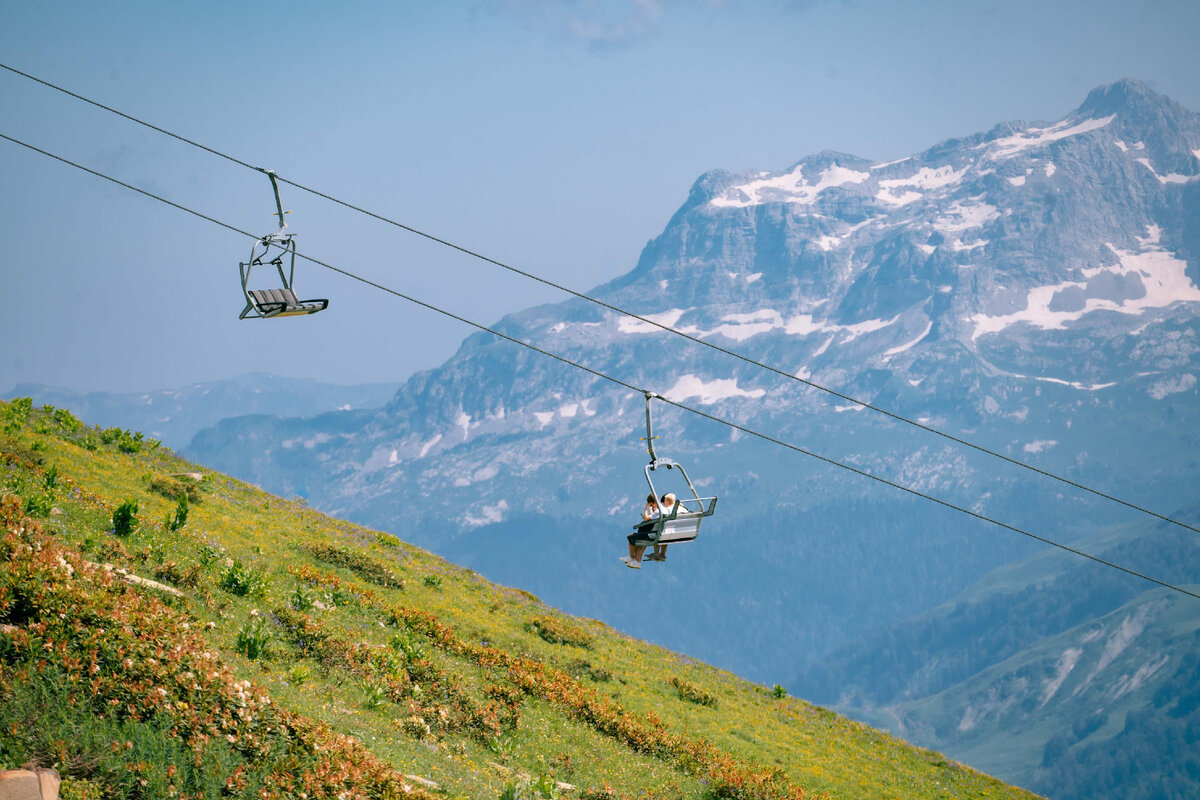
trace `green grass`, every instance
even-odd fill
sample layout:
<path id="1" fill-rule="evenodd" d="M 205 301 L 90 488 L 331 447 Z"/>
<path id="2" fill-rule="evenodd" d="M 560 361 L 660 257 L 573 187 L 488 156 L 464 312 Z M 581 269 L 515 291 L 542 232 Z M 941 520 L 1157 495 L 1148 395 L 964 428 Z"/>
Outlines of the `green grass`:
<path id="1" fill-rule="evenodd" d="M 180 530 L 164 523 L 176 510 L 180 489 L 166 479 L 200 469 L 138 438 L 76 426 L 59 413 L 0 407 L 0 495 L 12 495 L 9 517 L 34 513 L 47 547 L 75 566 L 75 578 L 55 576 L 84 605 L 54 622 L 4 600 L 32 592 L 13 571 L 23 555 L 9 552 L 9 577 L 0 590 L 0 636 L 0 769 L 34 761 L 110 788 L 112 797 L 146 796 L 139 774 L 189 766 L 190 796 L 212 797 L 240 767 L 236 796 L 271 784 L 291 758 L 298 774 L 327 774 L 334 768 L 307 749 L 292 752 L 280 741 L 267 757 L 223 749 L 215 736 L 202 747 L 170 735 L 187 692 L 167 683 L 166 706 L 132 716 L 73 705 L 60 676 L 77 674 L 75 642 L 126 614 L 160 613 L 228 672 L 228 682 L 249 681 L 280 717 L 276 737 L 290 725 L 339 744 L 326 759 L 356 760 L 382 797 L 390 770 L 435 781 L 438 794 L 455 797 L 555 794 L 554 780 L 574 785 L 565 796 L 694 798 L 905 797 L 1022 797 L 1030 795 L 944 758 L 812 705 L 614 631 L 602 623 L 561 614 L 525 592 L 496 585 L 396 538 L 334 519 L 216 473 L 188 486 L 190 510 Z M 44 656 L 7 645 L 41 624 L 73 631 L 61 649 Z M 129 589 L 84 562 L 107 564 L 174 587 L 182 598 L 144 586 Z M 113 510 L 129 499 L 139 504 L 132 533 L 120 538 L 111 535 Z M 28 713 L 39 704 L 54 710 L 50 732 L 32 740 L 26 733 Z M 128 740 L 138 758 L 99 751 Z M 142 648 L 140 627 L 130 622 L 130 641 L 113 647 Z M 100 692 L 122 692 L 119 668 Z M 91 595 L 84 591 L 98 575 L 111 587 Z M 217 690 L 211 714 L 225 713 Z"/>

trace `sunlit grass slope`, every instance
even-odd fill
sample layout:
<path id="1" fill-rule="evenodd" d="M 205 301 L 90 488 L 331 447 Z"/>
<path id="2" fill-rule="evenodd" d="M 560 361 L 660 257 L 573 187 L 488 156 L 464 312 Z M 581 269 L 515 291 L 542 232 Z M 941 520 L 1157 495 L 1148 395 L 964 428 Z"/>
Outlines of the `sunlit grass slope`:
<path id="1" fill-rule="evenodd" d="M 0 584 L 0 769 L 31 763 L 59 768 L 73 797 L 383 797 L 430 794 L 455 797 L 902 798 L 1024 797 L 1030 795 L 926 750 L 671 652 L 626 637 L 599 622 L 565 616 L 524 592 L 498 586 L 396 538 L 337 520 L 183 461 L 162 447 L 124 431 L 87 429 L 66 412 L 0 403 L 0 496 L 4 496 Z"/>

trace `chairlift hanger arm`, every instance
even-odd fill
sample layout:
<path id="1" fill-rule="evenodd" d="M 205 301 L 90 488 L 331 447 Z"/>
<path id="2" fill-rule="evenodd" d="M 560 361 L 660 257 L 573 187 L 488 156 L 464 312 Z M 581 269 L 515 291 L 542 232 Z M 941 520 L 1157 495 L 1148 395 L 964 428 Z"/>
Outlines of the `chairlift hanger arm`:
<path id="1" fill-rule="evenodd" d="M 272 185 L 279 223 L 279 229 L 275 236 L 281 235 L 283 231 L 287 226 L 285 219 L 285 213 L 282 206 L 277 179 L 277 173 L 273 170 L 258 168 L 259 171 L 267 175 Z"/>
<path id="2" fill-rule="evenodd" d="M 646 418 L 646 435 L 647 449 L 651 459 L 651 464 L 658 461 L 655 451 L 653 442 L 656 437 L 653 435 L 652 426 L 651 400 L 659 395 L 646 391 L 644 393 L 646 404 L 645 412 Z"/>

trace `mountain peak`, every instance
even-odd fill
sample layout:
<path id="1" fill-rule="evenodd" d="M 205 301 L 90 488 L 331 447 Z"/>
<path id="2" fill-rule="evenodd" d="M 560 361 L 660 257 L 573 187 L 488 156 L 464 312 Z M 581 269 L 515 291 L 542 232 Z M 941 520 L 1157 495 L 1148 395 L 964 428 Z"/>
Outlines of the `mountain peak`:
<path id="1" fill-rule="evenodd" d="M 1131 78 L 1124 78 L 1112 83 L 1092 90 L 1078 110 L 1082 114 L 1093 116 L 1102 116 L 1132 110 L 1137 111 L 1153 107 L 1162 108 L 1176 105 L 1169 98 L 1154 91 L 1142 81 Z"/>

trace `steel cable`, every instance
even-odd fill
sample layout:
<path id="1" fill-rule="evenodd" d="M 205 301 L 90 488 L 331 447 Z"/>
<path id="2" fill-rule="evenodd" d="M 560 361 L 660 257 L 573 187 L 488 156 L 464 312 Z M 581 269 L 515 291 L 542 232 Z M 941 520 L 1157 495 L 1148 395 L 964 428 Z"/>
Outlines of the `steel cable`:
<path id="1" fill-rule="evenodd" d="M 657 396 L 662 402 L 703 418 L 861 476 L 1029 538 L 1187 596 L 1200 600 L 1200 594 L 1015 526 L 847 464 L 679 402 Z M 644 396 L 647 390 L 595 369 L 391 288 L 319 259 L 297 252 L 297 257 L 422 307 L 590 374 Z M 0 138 L 157 201 L 243 236 L 256 240 L 261 237 L 210 216 L 0 132 Z"/>
<path id="2" fill-rule="evenodd" d="M 804 385 L 868 410 L 1037 474 L 1196 533 L 1200 533 L 1200 528 L 1049 471 L 1005 455 L 999 452 L 833 389 L 656 321 L 465 247 L 276 174 L 276 180 L 298 189 L 464 254 L 627 317 L 631 318 L 766 371 Z M 133 116 L 0 62 L 1 68 L 30 80 L 241 166 L 260 172 L 264 169 Z"/>

